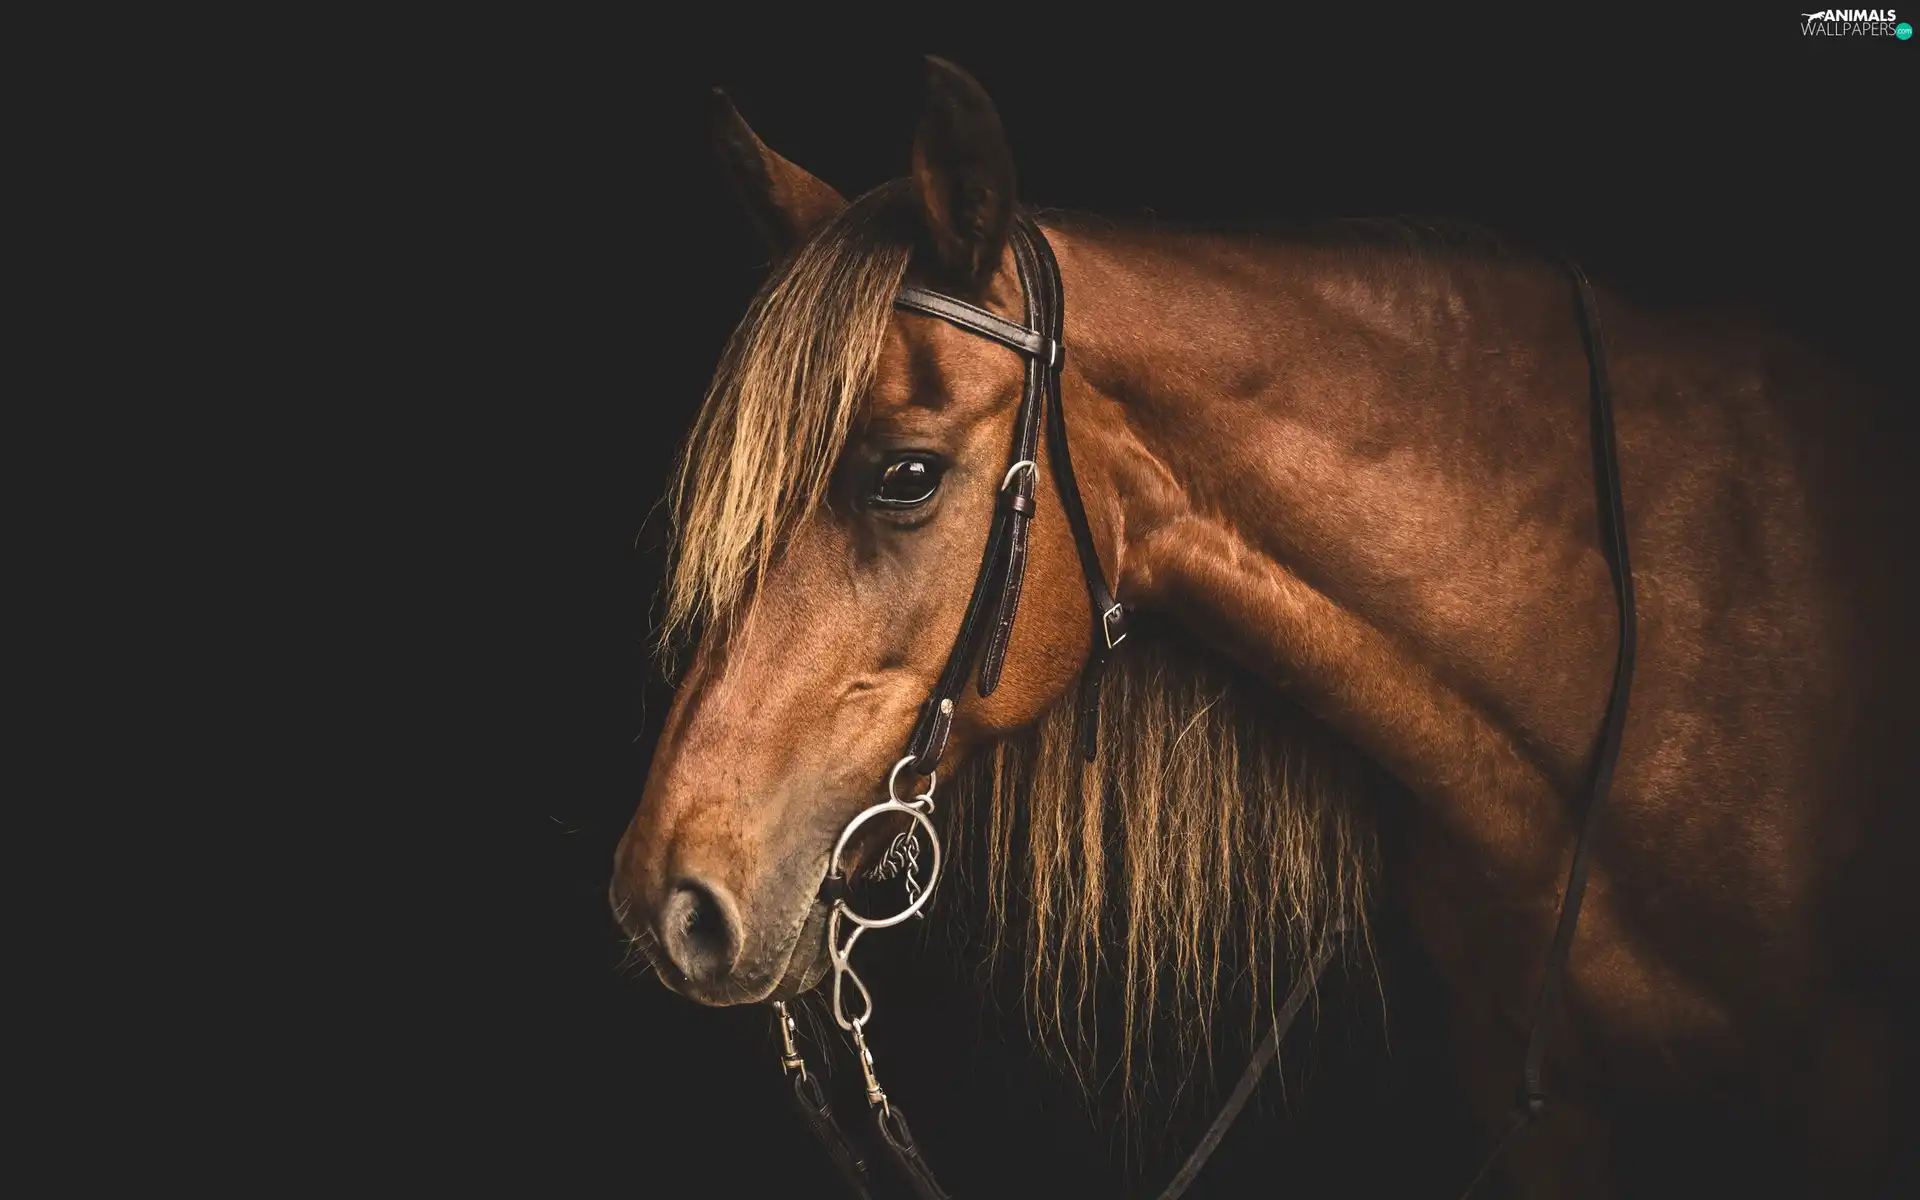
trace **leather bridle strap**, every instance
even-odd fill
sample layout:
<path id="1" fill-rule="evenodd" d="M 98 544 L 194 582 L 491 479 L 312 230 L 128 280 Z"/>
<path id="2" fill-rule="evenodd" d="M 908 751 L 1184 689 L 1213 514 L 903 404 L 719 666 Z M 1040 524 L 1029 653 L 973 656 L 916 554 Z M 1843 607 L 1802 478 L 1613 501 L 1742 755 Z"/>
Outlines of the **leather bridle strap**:
<path id="1" fill-rule="evenodd" d="M 989 697 L 998 686 L 1023 586 L 1028 550 L 1028 526 L 1034 515 L 1040 431 L 1045 425 L 1049 464 L 1076 545 L 1093 614 L 1092 650 L 1082 676 L 1079 710 L 1084 751 L 1090 762 L 1096 753 L 1099 682 L 1111 651 L 1126 637 L 1126 613 L 1108 588 L 1074 473 L 1060 398 L 1060 372 L 1064 362 L 1062 295 L 1057 264 L 1043 233 L 1022 213 L 1010 233 L 1010 247 L 1025 300 L 1026 326 L 951 296 L 906 285 L 895 295 L 895 307 L 936 317 L 1019 352 L 1026 358 L 1025 388 L 1015 422 L 1013 443 L 976 581 L 947 662 L 923 706 L 908 743 L 913 770 L 924 776 L 935 770 L 950 737 L 955 706 L 977 659 L 977 694 Z"/>
<path id="2" fill-rule="evenodd" d="M 1584 813 L 1524 1055 L 1520 1096 L 1504 1131 L 1460 1200 L 1470 1197 L 1519 1132 L 1538 1122 L 1548 1109 L 1543 1067 L 1548 1021 L 1558 1003 L 1580 914 L 1599 823 L 1618 761 L 1631 688 L 1637 642 L 1636 611 L 1603 335 L 1592 287 L 1577 263 L 1564 263 L 1573 278 L 1589 370 L 1593 448 L 1604 557 L 1610 569 L 1619 613 L 1619 633 L 1614 681 Z"/>
<path id="3" fill-rule="evenodd" d="M 918 1200 L 953 1200 L 941 1186 L 923 1157 L 906 1123 L 905 1116 L 897 1106 L 887 1105 L 873 1110 L 874 1121 L 884 1143 Z"/>
<path id="4" fill-rule="evenodd" d="M 873 1200 L 868 1168 L 860 1152 L 835 1119 L 830 1104 L 818 1079 L 803 1070 L 790 1076 L 795 1105 L 806 1125 L 825 1150 L 829 1159 L 856 1200 Z"/>
<path id="5" fill-rule="evenodd" d="M 1192 1184 L 1237 1118 L 1270 1063 L 1276 1056 L 1281 1042 L 1328 963 L 1336 948 L 1335 938 L 1330 936 L 1324 941 L 1309 970 L 1299 976 L 1267 1035 L 1255 1052 L 1223 1106 L 1180 1170 L 1160 1194 L 1158 1200 L 1178 1200 Z"/>
<path id="6" fill-rule="evenodd" d="M 1047 438 L 1056 484 L 1081 563 L 1091 610 L 1090 654 L 1081 676 L 1079 726 L 1085 760 L 1092 762 L 1097 758 L 1100 686 L 1111 654 L 1127 637 L 1127 612 L 1106 584 L 1072 465 L 1061 401 L 1059 372 L 1055 370 L 1046 375 Z M 1033 243 L 1042 268 L 1039 274 L 1042 308 L 1041 325 L 1057 342 L 1060 336 L 1063 310 L 1059 272 L 1050 244 L 1035 228 Z"/>

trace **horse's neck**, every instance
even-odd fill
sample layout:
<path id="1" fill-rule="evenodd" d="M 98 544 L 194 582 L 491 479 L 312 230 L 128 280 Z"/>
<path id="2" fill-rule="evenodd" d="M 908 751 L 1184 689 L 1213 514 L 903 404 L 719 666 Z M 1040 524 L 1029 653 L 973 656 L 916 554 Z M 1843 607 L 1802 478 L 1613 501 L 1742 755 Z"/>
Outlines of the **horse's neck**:
<path id="1" fill-rule="evenodd" d="M 1442 811 L 1441 819 L 1497 860 L 1533 856 L 1553 793 L 1570 790 L 1589 754 L 1606 698 L 1615 632 L 1609 576 L 1597 548 L 1584 360 L 1568 285 L 1547 268 L 1285 245 L 1256 249 L 1224 239 L 1134 239 L 1067 232 L 1054 236 L 1066 291 L 1070 424 L 1124 601 L 1163 613 L 1245 661 L 1359 744 Z"/>

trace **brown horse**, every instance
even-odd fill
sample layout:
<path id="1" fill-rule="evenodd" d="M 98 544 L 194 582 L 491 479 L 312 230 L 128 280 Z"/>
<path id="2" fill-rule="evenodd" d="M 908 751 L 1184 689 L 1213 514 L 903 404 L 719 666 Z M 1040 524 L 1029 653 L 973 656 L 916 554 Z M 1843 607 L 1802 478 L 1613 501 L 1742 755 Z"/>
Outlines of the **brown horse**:
<path id="1" fill-rule="evenodd" d="M 1023 601 L 999 691 L 961 703 L 947 764 L 972 756 L 998 912 L 1027 923 L 1033 990 L 1065 1025 L 1103 969 L 1128 985 L 1130 1031 L 1146 1032 L 1157 1005 L 1212 1011 L 1222 962 L 1238 956 L 1268 981 L 1340 923 L 1364 928 L 1369 882 L 1382 869 L 1446 984 L 1463 1093 L 1494 1133 L 1507 1113 L 1609 692 L 1619 622 L 1597 514 L 1585 354 L 1563 271 L 1506 249 L 1336 236 L 1268 237 L 1172 230 L 1036 213 L 1064 282 L 1066 427 L 1099 557 L 1121 600 L 1156 623 L 1115 654 L 1094 764 L 1072 752 L 1070 697 L 1091 645 L 1080 568 L 1056 491 L 1041 487 Z M 1914 898 L 1913 781 L 1914 580 L 1888 548 L 1912 495 L 1863 419 L 1858 389 L 1789 340 L 1708 316 L 1657 317 L 1599 290 L 1639 613 L 1639 666 L 1623 747 L 1548 1059 L 1557 1107 L 1501 1163 L 1511 1190 L 1525 1196 L 1645 1194 L 1689 1173 L 1645 1148 L 1684 1146 L 1693 1112 L 1736 1123 L 1808 1193 L 1880 1194 L 1896 1150 L 1890 1064 L 1913 1046 L 1895 991 L 1910 980 Z M 966 74 L 936 61 L 910 174 L 852 202 L 762 144 L 723 100 L 716 121 L 722 157 L 778 261 L 731 343 L 688 446 L 679 486 L 666 645 L 692 648 L 637 812 L 617 853 L 612 903 L 667 985 L 712 1005 L 789 998 L 816 985 L 827 967 L 818 892 L 836 834 L 879 795 L 953 638 L 989 525 L 1024 367 L 1007 349 L 891 303 L 902 282 L 937 288 L 1019 321 L 1024 299 L 1007 247 L 1016 204 L 1012 155 L 991 102 Z M 1388 771 L 1412 799 L 1373 806 L 1365 771 Z"/>

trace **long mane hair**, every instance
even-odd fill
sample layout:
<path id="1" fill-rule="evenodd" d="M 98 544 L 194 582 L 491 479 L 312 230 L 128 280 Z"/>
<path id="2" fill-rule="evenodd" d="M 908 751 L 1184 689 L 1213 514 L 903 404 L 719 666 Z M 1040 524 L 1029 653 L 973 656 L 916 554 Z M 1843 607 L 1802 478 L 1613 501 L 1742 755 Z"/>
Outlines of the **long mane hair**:
<path id="1" fill-rule="evenodd" d="M 1075 1067 L 1089 1066 L 1096 983 L 1118 985 L 1125 1036 L 1119 1059 L 1128 1096 L 1160 1033 L 1182 1054 L 1204 1047 L 1225 993 L 1244 982 L 1257 1020 L 1286 994 L 1292 971 L 1340 933 L 1370 953 L 1368 902 L 1377 856 L 1363 761 L 1292 705 L 1175 631 L 1148 626 L 1114 657 L 1104 684 L 1098 759 L 1088 764 L 1078 749 L 1072 689 L 1037 725 L 974 757 L 960 784 L 973 849 L 994 958 L 1017 964 L 1034 1030 Z M 893 300 L 916 243 L 909 189 L 898 179 L 858 198 L 774 269 L 727 345 L 669 493 L 672 539 L 658 649 L 669 667 L 696 636 L 724 637 L 750 614 L 753 589 L 792 530 L 817 510 L 874 374 Z"/>

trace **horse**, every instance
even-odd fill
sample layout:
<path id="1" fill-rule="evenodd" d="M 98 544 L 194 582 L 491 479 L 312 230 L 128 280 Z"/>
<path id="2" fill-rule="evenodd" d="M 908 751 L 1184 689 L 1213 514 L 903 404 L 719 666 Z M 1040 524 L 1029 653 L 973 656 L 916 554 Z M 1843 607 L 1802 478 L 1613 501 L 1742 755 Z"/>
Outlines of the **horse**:
<path id="1" fill-rule="evenodd" d="M 1108 663 L 1097 717 L 1075 703 L 1096 647 L 1052 447 L 1039 447 L 1025 585 L 997 688 L 960 697 L 941 768 L 965 764 L 959 804 L 980 815 L 995 919 L 1023 926 L 1029 990 L 1065 1029 L 1103 971 L 1123 982 L 1129 1043 L 1180 1012 L 1204 1022 L 1220 1003 L 1222 963 L 1243 963 L 1270 1009 L 1284 977 L 1338 938 L 1363 948 L 1382 878 L 1442 980 L 1460 1095 L 1494 1143 L 1501 1135 L 1597 752 L 1622 621 L 1602 537 L 1584 343 L 1560 265 L 1502 244 L 1391 230 L 1254 235 L 1030 209 L 1016 197 L 1014 155 L 991 98 L 960 67 L 933 58 L 909 173 L 850 200 L 764 144 L 721 93 L 713 101 L 717 154 L 774 265 L 725 350 L 670 491 L 673 538 L 659 646 L 678 683 L 636 812 L 616 851 L 610 905 L 665 985 L 704 1005 L 786 1002 L 817 987 L 833 964 L 821 891 L 841 830 L 880 799 L 954 637 L 1000 492 L 1024 361 L 1001 345 L 894 302 L 902 286 L 936 289 L 1018 324 L 1026 310 L 1009 231 L 1031 219 L 1053 252 L 1065 300 L 1059 391 L 1096 565 L 1139 623 Z M 1598 286 L 1638 616 L 1638 673 L 1546 1052 L 1555 1108 L 1496 1164 L 1512 1195 L 1604 1197 L 1712 1187 L 1736 1152 L 1800 1193 L 1878 1195 L 1896 1168 L 1894 1064 L 1915 1042 L 1899 998 L 1912 981 L 1914 830 L 1914 573 L 1886 549 L 1915 508 L 1910 478 L 1872 423 L 1875 390 L 1789 336 L 1721 313 L 1648 312 Z M 1078 751 L 1087 720 L 1098 726 L 1092 761 Z"/>

